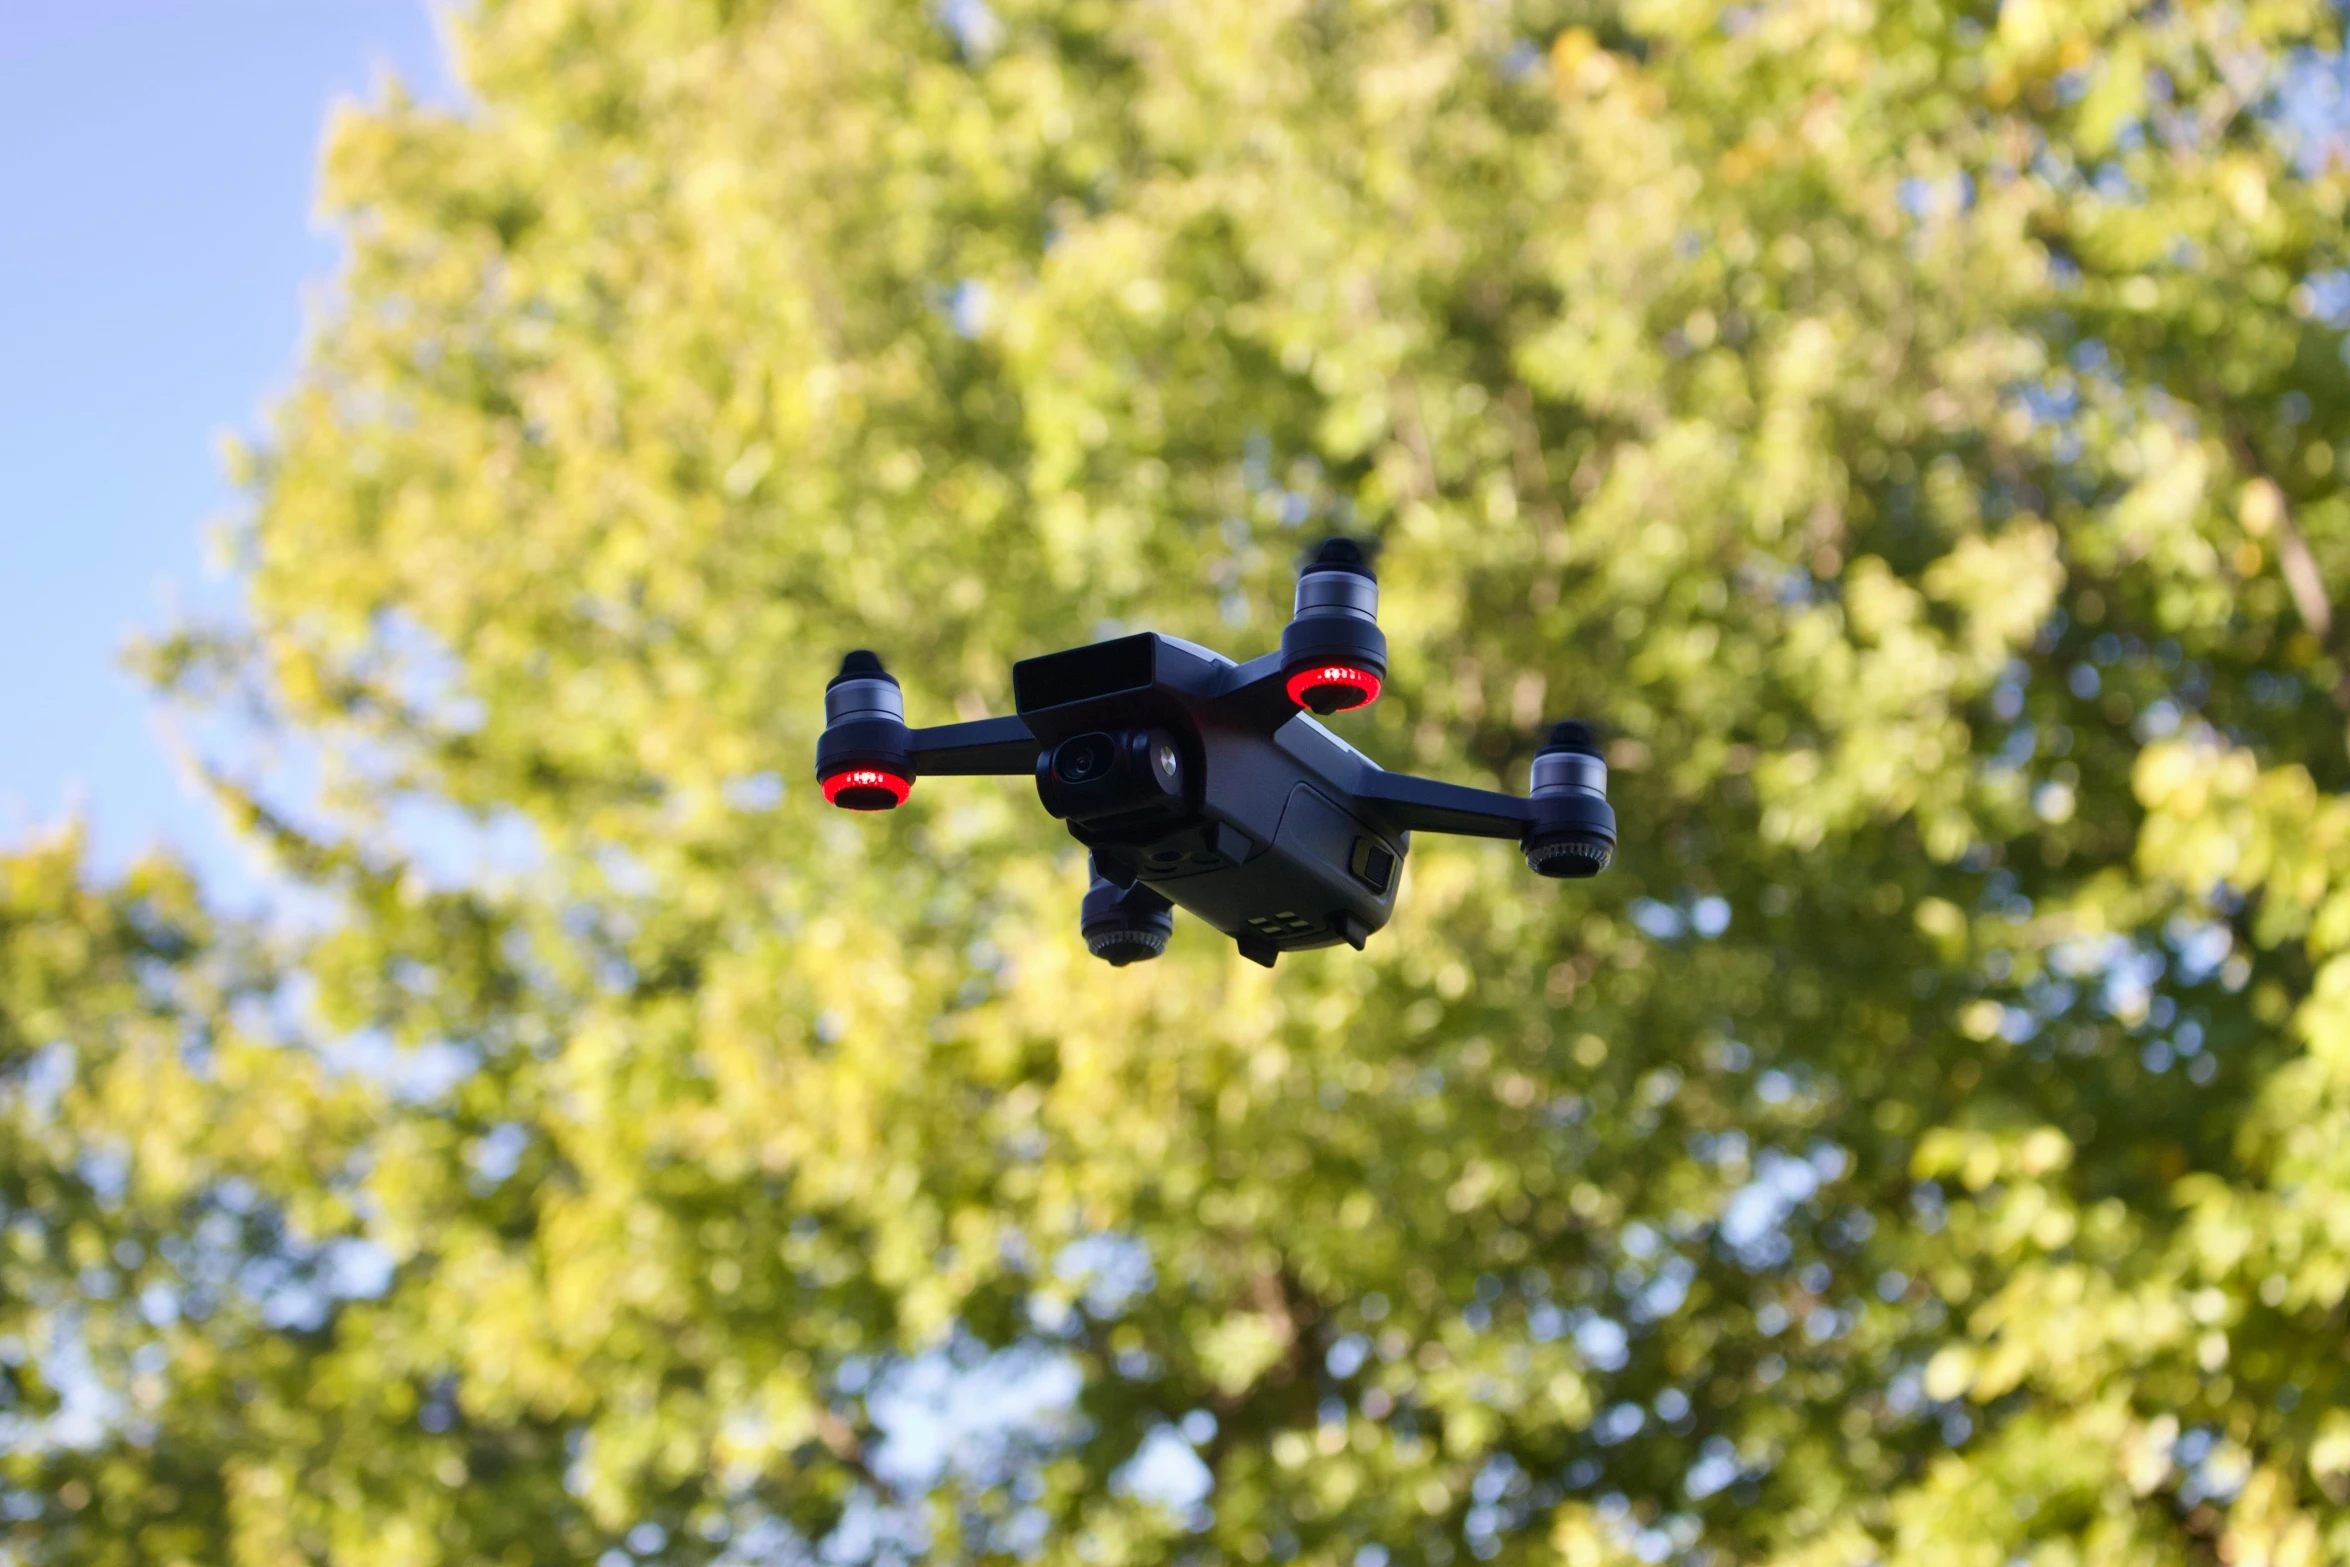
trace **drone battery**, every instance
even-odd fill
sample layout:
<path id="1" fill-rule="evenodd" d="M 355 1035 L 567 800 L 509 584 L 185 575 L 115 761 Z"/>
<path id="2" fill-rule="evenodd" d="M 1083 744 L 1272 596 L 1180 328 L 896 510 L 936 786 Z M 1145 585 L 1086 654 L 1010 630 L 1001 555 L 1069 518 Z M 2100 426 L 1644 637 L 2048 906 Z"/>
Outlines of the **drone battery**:
<path id="1" fill-rule="evenodd" d="M 1244 862 L 1198 875 L 1183 867 L 1168 875 L 1145 859 L 1145 877 L 1187 908 L 1234 937 L 1255 961 L 1268 962 L 1275 954 L 1346 943 L 1357 946 L 1389 921 L 1402 846 L 1389 844 L 1322 789 L 1301 781 L 1287 790 L 1270 843 Z"/>

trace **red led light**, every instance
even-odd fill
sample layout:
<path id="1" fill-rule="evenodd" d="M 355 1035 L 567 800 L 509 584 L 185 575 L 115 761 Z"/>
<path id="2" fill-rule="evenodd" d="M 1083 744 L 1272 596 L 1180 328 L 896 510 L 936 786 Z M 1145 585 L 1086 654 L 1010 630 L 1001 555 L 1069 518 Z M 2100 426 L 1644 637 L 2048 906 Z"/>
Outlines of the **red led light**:
<path id="1" fill-rule="evenodd" d="M 821 785 L 826 802 L 847 809 L 868 811 L 889 809 L 905 803 L 911 792 L 911 780 L 876 768 L 855 767 L 823 779 Z"/>
<path id="2" fill-rule="evenodd" d="M 1348 665 L 1324 665 L 1305 668 L 1289 676 L 1286 682 L 1286 691 L 1291 701 L 1320 713 L 1330 713 L 1367 705 L 1380 694 L 1381 678 L 1371 671 Z"/>

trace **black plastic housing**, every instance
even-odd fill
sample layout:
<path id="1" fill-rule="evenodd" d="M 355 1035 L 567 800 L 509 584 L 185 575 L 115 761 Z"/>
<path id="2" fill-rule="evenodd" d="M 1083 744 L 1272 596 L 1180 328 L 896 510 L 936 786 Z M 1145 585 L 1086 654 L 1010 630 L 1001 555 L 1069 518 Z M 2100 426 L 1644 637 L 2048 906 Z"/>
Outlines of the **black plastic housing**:
<path id="1" fill-rule="evenodd" d="M 1322 715 L 1362 705 L 1373 699 L 1387 672 L 1387 642 L 1376 622 L 1378 594 L 1376 581 L 1357 546 L 1344 539 L 1330 541 L 1299 576 L 1293 615 L 1282 634 L 1280 662 L 1293 699 Z M 1310 679 L 1311 672 L 1321 667 L 1371 676 L 1368 692 L 1356 682 L 1323 683 Z"/>
<path id="2" fill-rule="evenodd" d="M 1557 879 L 1582 879 L 1597 875 L 1611 862 L 1617 843 L 1617 823 L 1606 795 L 1606 764 L 1588 727 L 1570 720 L 1554 727 L 1550 739 L 1534 758 L 1529 800 L 1535 819 L 1520 842 L 1530 868 L 1544 876 Z"/>
<path id="3" fill-rule="evenodd" d="M 1092 882 L 1080 915 L 1088 950 L 1114 965 L 1147 960 L 1164 951 L 1177 905 L 1234 941 L 1242 955 L 1270 966 L 1281 953 L 1365 942 L 1391 919 L 1414 832 L 1440 832 L 1516 842 L 1537 873 L 1560 878 L 1595 875 L 1613 859 L 1618 835 L 1600 747 L 1582 724 L 1559 724 L 1535 758 L 1527 797 L 1386 771 L 1300 709 L 1337 710 L 1376 697 L 1386 671 L 1386 644 L 1376 625 L 1377 585 L 1359 544 L 1331 539 L 1306 566 L 1281 648 L 1241 663 L 1177 637 L 1140 633 L 1022 661 L 1011 670 L 1017 713 L 909 730 L 900 689 L 870 652 L 851 654 L 828 689 L 817 771 L 834 803 L 873 809 L 902 802 L 917 775 L 1032 777 L 1043 803 L 1091 853 Z"/>
<path id="4" fill-rule="evenodd" d="M 1020 699 L 1067 698 L 1019 710 L 1042 755 L 1036 773 L 1040 798 L 1092 852 L 1096 877 L 1118 889 L 1139 887 L 1179 905 L 1230 937 L 1254 960 L 1268 963 L 1281 952 L 1359 942 L 1389 922 L 1410 835 L 1354 807 L 1350 795 L 1370 764 L 1283 699 L 1271 658 L 1262 667 L 1274 708 L 1231 696 L 1243 673 L 1221 655 L 1173 638 L 1145 633 L 1014 665 L 1013 686 Z M 1119 737 L 1116 783 L 1071 783 L 1055 776 L 1052 763 L 1065 746 L 1095 736 Z M 1140 781 L 1143 759 L 1170 744 L 1181 766 L 1181 793 Z M 1152 737 L 1148 754 L 1134 743 L 1142 734 Z"/>
<path id="5" fill-rule="evenodd" d="M 899 804 L 916 775 L 909 730 L 903 719 L 903 698 L 897 681 L 886 673 L 876 655 L 860 650 L 845 656 L 840 672 L 828 683 L 825 695 L 827 723 L 816 748 L 816 777 L 836 806 L 858 810 L 890 809 Z M 833 782 L 859 770 L 871 770 L 901 781 L 898 790 L 862 782 L 839 787 Z"/>
<path id="6" fill-rule="evenodd" d="M 1329 538 L 1297 575 L 1297 601 L 1281 634 L 1281 673 L 1291 701 L 1325 715 L 1364 705 L 1379 696 L 1379 684 L 1386 680 L 1386 633 L 1379 629 L 1379 581 L 1359 545 L 1349 538 Z M 1315 670 L 1328 670 L 1335 680 L 1314 679 Z"/>
<path id="7" fill-rule="evenodd" d="M 1340 616 L 1314 616 L 1291 621 L 1284 629 L 1281 646 L 1284 675 L 1292 677 L 1315 668 L 1331 666 L 1364 670 L 1383 683 L 1387 672 L 1387 642 L 1378 625 Z M 1302 703 L 1323 715 L 1364 704 L 1364 700 L 1317 700 L 1314 692 L 1332 688 L 1308 687 Z"/>
<path id="8" fill-rule="evenodd" d="M 1081 904 L 1081 934 L 1091 954 L 1118 967 L 1155 958 L 1162 954 L 1175 926 L 1170 900 L 1139 882 L 1123 888 L 1097 874 Z"/>

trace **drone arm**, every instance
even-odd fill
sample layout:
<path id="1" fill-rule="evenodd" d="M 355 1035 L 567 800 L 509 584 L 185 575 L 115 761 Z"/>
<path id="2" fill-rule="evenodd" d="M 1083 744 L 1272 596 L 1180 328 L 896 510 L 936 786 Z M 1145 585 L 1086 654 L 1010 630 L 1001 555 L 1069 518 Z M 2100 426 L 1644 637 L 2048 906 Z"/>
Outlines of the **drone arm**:
<path id="1" fill-rule="evenodd" d="M 1022 719 L 1012 715 L 981 720 L 908 730 L 908 750 L 918 773 L 925 776 L 1027 776 L 1036 770 L 1039 744 Z"/>
<path id="2" fill-rule="evenodd" d="M 1214 696 L 1247 725 L 1269 734 L 1298 713 L 1298 704 L 1287 694 L 1282 655 L 1277 651 L 1225 670 Z"/>
<path id="3" fill-rule="evenodd" d="M 1366 767 L 1354 790 L 1355 797 L 1397 829 L 1519 840 L 1537 820 L 1532 803 L 1519 797 Z"/>

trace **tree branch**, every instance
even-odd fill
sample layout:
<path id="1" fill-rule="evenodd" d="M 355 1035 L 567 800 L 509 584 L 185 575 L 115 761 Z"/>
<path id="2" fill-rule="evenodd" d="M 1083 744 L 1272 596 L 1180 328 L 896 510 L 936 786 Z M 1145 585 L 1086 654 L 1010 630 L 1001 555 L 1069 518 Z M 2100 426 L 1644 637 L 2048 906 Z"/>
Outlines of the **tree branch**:
<path id="1" fill-rule="evenodd" d="M 1291 1270 L 1285 1258 L 1255 1273 L 1248 1282 L 1249 1305 L 1272 1324 L 1282 1344 L 1281 1354 L 1245 1388 L 1234 1394 L 1215 1395 L 1208 1401 L 1219 1417 L 1216 1434 L 1200 1453 L 1211 1474 L 1221 1477 L 1223 1460 L 1248 1426 L 1266 1429 L 1308 1418 L 1315 1402 L 1315 1371 L 1321 1348 L 1314 1330 L 1324 1316 L 1323 1308 Z M 1282 1407 L 1268 1409 L 1267 1398 L 1277 1399 Z"/>
<path id="2" fill-rule="evenodd" d="M 1411 459 L 1412 476 L 1416 481 L 1415 496 L 1424 502 L 1433 502 L 1439 493 L 1440 484 L 1432 448 L 1421 413 L 1416 387 L 1399 374 L 1390 381 L 1390 414 L 1397 436 Z"/>
<path id="3" fill-rule="evenodd" d="M 2343 647 L 2342 627 L 2334 612 L 2316 562 L 2297 521 L 2291 501 L 2267 467 L 2247 433 L 2231 419 L 2225 426 L 2225 440 L 2239 467 L 2258 482 L 2267 486 L 2276 503 L 2277 551 L 2280 571 L 2300 619 L 2340 668 L 2330 695 L 2338 709 L 2350 715 L 2350 650 Z"/>
<path id="4" fill-rule="evenodd" d="M 816 1433 L 820 1442 L 840 1464 L 883 1499 L 893 1497 L 895 1491 L 871 1466 L 868 1445 L 861 1430 L 831 1409 L 819 1411 L 816 1424 Z"/>

